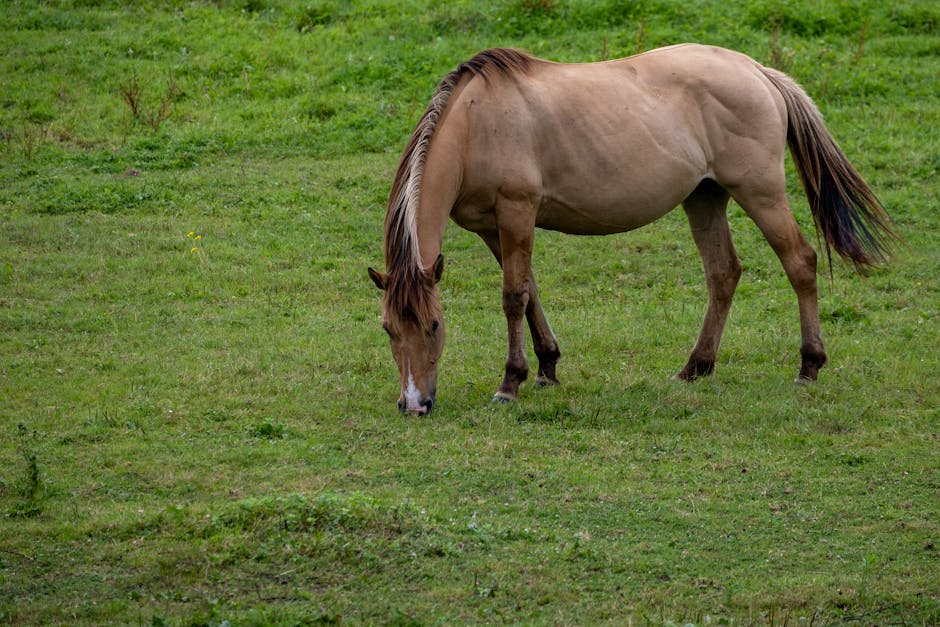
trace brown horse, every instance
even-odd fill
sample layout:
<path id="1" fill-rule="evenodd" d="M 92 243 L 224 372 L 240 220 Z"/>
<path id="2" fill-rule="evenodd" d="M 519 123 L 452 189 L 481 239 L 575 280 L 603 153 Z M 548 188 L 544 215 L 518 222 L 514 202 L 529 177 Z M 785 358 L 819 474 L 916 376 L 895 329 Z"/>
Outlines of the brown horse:
<path id="1" fill-rule="evenodd" d="M 827 246 L 859 268 L 885 261 L 892 232 L 884 208 L 832 139 L 812 101 L 794 81 L 738 52 L 687 43 L 601 64 L 560 64 L 538 59 L 513 49 L 492 49 L 480 53 L 444 78 L 410 138 L 393 181 L 385 224 L 385 274 L 369 269 L 371 279 L 384 293 L 383 323 L 401 376 L 400 410 L 427 414 L 435 400 L 438 361 L 443 351 L 444 329 L 438 285 L 443 269 L 442 242 L 448 218 L 481 237 L 503 268 L 502 304 L 508 324 L 509 348 L 504 378 L 495 398 L 513 401 L 528 372 L 522 320 L 527 319 L 538 361 L 538 384 L 555 384 L 559 348 L 542 309 L 531 265 L 535 227 L 588 236 L 626 231 L 651 223 L 681 203 L 704 264 L 709 299 L 702 329 L 686 365 L 674 377 L 689 381 L 712 372 L 721 335 L 741 269 L 732 241 L 725 210 L 732 197 L 757 225 L 779 258 L 797 296 L 802 334 L 800 382 L 813 381 L 826 361 L 818 317 L 816 255 L 792 216 L 785 192 L 784 153 L 788 143 L 817 226 Z"/>

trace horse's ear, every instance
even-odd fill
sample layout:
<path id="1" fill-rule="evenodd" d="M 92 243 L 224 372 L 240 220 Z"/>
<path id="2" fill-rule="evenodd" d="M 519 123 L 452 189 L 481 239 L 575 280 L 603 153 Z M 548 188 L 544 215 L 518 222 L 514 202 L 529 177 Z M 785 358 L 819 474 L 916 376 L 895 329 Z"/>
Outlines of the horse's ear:
<path id="1" fill-rule="evenodd" d="M 380 273 L 369 266 L 368 270 L 368 274 L 373 283 L 381 290 L 385 291 L 387 280 L 387 275 Z"/>
<path id="2" fill-rule="evenodd" d="M 444 259 L 442 255 L 439 255 L 436 260 L 432 269 L 432 274 L 433 284 L 435 285 L 441 280 L 444 268 Z"/>

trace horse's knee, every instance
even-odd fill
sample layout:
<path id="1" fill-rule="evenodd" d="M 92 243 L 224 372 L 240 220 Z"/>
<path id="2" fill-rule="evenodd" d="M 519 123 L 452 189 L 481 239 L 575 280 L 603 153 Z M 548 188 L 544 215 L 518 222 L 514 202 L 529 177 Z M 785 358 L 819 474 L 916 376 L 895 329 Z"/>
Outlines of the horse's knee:
<path id="1" fill-rule="evenodd" d="M 524 315 L 529 299 L 529 293 L 527 285 L 522 287 L 514 289 L 506 289 L 503 291 L 502 304 L 504 312 L 508 318 L 520 318 Z"/>
<path id="2" fill-rule="evenodd" d="M 729 268 L 729 272 L 732 282 L 736 286 L 741 277 L 743 272 L 743 268 L 739 259 L 736 255 L 731 258 L 731 262 Z"/>

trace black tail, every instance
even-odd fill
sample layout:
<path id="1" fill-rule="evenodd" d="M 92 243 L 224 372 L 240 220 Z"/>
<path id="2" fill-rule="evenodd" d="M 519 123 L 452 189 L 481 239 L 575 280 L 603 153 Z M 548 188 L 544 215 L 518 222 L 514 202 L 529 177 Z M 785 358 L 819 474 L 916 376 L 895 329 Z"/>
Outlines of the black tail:
<path id="1" fill-rule="evenodd" d="M 788 143 L 798 172 L 801 178 L 818 231 L 822 233 L 831 269 L 831 248 L 845 260 L 850 261 L 859 272 L 868 267 L 886 263 L 890 254 L 890 244 L 898 240 L 884 207 L 841 150 L 825 126 L 821 114 L 804 90 L 785 74 L 763 67 L 764 73 L 780 92 L 785 101 L 788 114 Z"/>

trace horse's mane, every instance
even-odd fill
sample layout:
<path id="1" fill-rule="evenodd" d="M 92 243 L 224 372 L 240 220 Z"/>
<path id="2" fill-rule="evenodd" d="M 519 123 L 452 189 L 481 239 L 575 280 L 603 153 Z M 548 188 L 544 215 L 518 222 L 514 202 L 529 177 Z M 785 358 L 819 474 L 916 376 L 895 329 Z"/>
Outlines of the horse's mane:
<path id="1" fill-rule="evenodd" d="M 453 91 L 462 77 L 467 74 L 479 76 L 488 81 L 497 76 L 510 76 L 527 71 L 534 58 L 517 49 L 495 48 L 481 52 L 459 66 L 442 80 L 412 134 L 399 164 L 391 189 L 385 225 L 385 252 L 387 273 L 386 288 L 386 304 L 398 317 L 411 318 L 421 322 L 428 322 L 431 315 L 430 300 L 432 281 L 421 265 L 416 222 L 421 181 L 429 145 L 439 120 Z"/>

